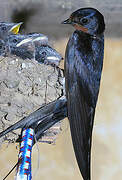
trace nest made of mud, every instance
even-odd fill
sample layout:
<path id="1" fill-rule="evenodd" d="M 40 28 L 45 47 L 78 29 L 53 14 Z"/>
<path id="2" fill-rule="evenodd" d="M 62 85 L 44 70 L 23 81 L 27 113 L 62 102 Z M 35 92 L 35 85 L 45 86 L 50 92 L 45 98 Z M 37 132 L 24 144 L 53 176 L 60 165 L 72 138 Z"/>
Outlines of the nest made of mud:
<path id="1" fill-rule="evenodd" d="M 46 103 L 50 102 L 56 99 L 60 96 L 61 96 L 62 91 L 62 87 L 59 82 L 59 69 L 51 66 L 49 65 L 39 64 L 35 61 L 27 60 L 23 60 L 17 57 L 13 56 L 11 57 L 1 57 L 0 60 L 0 131 L 1 131 L 13 124 L 37 109 L 42 105 Z M 1 139 L 0 140 L 2 143 L 6 140 L 10 140 L 8 141 L 14 142 L 21 130 L 17 130 L 17 131 L 10 133 Z"/>

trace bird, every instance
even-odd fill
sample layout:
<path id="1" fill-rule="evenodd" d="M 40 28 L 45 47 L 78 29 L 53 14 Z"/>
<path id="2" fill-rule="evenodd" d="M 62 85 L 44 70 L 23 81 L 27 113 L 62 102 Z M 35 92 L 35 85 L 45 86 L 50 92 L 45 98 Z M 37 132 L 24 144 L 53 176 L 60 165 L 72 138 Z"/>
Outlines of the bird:
<path id="1" fill-rule="evenodd" d="M 38 38 L 40 37 L 44 37 L 43 38 L 42 42 L 43 41 L 44 43 L 44 38 L 46 39 L 46 43 L 45 44 L 49 43 L 47 41 L 47 37 L 44 35 L 42 36 L 42 34 L 40 35 L 39 33 L 38 36 L 31 35 L 31 36 L 27 34 L 22 35 L 20 34 L 17 35 L 10 35 L 5 39 L 7 40 L 5 40 L 9 50 L 10 54 L 15 55 L 23 59 L 34 59 L 35 57 L 35 45 L 34 40 L 37 39 L 38 39 L 38 43 L 40 40 L 41 43 L 41 40 Z"/>
<path id="2" fill-rule="evenodd" d="M 12 51 L 11 50 L 12 54 L 15 54 L 19 56 L 23 59 L 27 58 L 32 59 L 33 57 L 29 57 L 26 55 L 24 56 L 25 52 L 24 54 L 23 51 L 27 52 L 29 50 L 31 53 L 31 48 L 33 53 L 34 59 L 39 63 L 43 63 L 49 65 L 49 64 L 51 65 L 58 66 L 60 61 L 63 59 L 61 55 L 53 48 L 49 45 L 48 37 L 42 34 L 36 33 L 30 33 L 32 34 L 27 34 L 25 37 L 27 38 L 25 39 L 19 43 L 16 44 L 16 48 L 15 45 Z M 20 34 L 19 37 L 20 38 L 21 38 Z M 10 43 L 11 45 L 11 42 Z"/>
<path id="3" fill-rule="evenodd" d="M 65 96 L 63 96 L 58 99 L 42 106 L 38 109 L 30 114 L 26 117 L 22 118 L 21 120 L 10 126 L 6 129 L 4 131 L 0 132 L 0 138 L 13 131 L 14 130 L 21 128 L 21 129 L 25 128 L 29 128 L 31 127 L 34 129 L 35 135 L 37 141 L 43 136 L 45 131 L 46 131 L 51 127 L 58 122 L 62 120 L 66 117 L 67 117 L 67 102 Z M 20 142 L 21 140 L 21 135 L 17 140 L 17 142 Z M 34 146 L 35 142 L 35 140 L 33 143 Z"/>
<path id="4" fill-rule="evenodd" d="M 24 61 L 21 62 L 25 62 L 27 58 L 32 61 L 33 61 L 33 53 L 35 53 L 35 60 L 38 66 L 42 68 L 44 68 L 43 73 L 39 74 L 39 77 L 44 84 L 41 88 L 41 90 L 42 102 L 40 102 L 40 105 L 45 102 L 46 103 L 43 99 L 47 98 L 47 102 L 49 102 L 54 99 L 58 98 L 62 96 L 62 92 L 63 86 L 61 81 L 64 77 L 63 72 L 58 66 L 61 60 L 62 60 L 62 56 L 53 48 L 49 45 L 47 36 L 44 35 L 39 33 L 30 33 L 32 34 L 20 35 L 9 35 L 6 39 L 6 43 L 9 44 L 10 55 L 13 57 L 13 55 L 15 55 L 23 59 Z M 27 128 L 31 127 L 35 129 L 35 135 L 37 140 L 40 139 L 43 134 L 43 130 L 44 131 L 47 130 L 57 122 L 66 117 L 66 105 L 62 107 L 61 102 L 65 104 L 65 98 L 63 101 L 58 99 L 50 104 L 45 105 L 43 110 L 43 107 L 36 111 L 31 113 L 27 118 L 22 119 L 16 123 L 11 126 L 10 126 L 4 131 L 0 133 L 0 137 L 4 136 L 5 135 L 10 132 L 19 128 L 24 129 L 22 128 Z M 46 98 L 46 88 L 51 89 Z M 45 87 L 46 81 L 49 83 L 50 88 L 48 87 L 48 83 Z M 20 67 L 17 67 L 17 73 L 19 68 Z M 50 96 L 50 101 L 49 99 Z M 60 118 L 59 116 L 60 113 Z"/>
<path id="5" fill-rule="evenodd" d="M 0 39 L 4 40 L 8 35 L 13 34 L 18 34 L 20 27 L 23 23 L 24 22 L 16 23 L 12 23 L 4 22 L 0 22 Z"/>
<path id="6" fill-rule="evenodd" d="M 12 34 L 7 36 L 6 39 L 2 40 L 0 40 L 0 55 L 3 56 L 15 55 L 23 59 L 28 59 L 33 60 L 33 59 L 37 61 L 38 63 L 42 63 L 54 66 L 56 65 L 57 67 L 59 64 L 60 60 L 62 60 L 62 56 L 53 48 L 49 45 L 48 38 L 47 36 L 40 33 L 32 33 L 23 35 L 19 34 Z"/>
<path id="7" fill-rule="evenodd" d="M 24 22 L 16 23 L 12 23 L 4 22 L 0 22 L 0 54 L 1 56 L 5 56 L 7 51 L 8 51 L 7 47 L 6 44 L 7 46 L 6 42 L 6 38 L 11 34 L 18 34 L 19 32 L 20 27 L 23 23 Z"/>
<path id="8" fill-rule="evenodd" d="M 68 24 L 72 25 L 75 29 L 69 40 L 66 48 L 65 57 L 64 73 L 65 77 L 65 87 L 67 102 L 67 106 L 68 116 L 70 127 L 73 145 L 76 158 L 80 171 L 84 180 L 91 180 L 90 166 L 91 158 L 92 131 L 93 128 L 95 111 L 97 101 L 99 92 L 101 76 L 103 66 L 104 50 L 104 34 L 105 26 L 104 17 L 98 10 L 94 8 L 89 7 L 87 8 L 81 8 L 73 12 L 68 19 L 62 22 L 62 24 Z"/>

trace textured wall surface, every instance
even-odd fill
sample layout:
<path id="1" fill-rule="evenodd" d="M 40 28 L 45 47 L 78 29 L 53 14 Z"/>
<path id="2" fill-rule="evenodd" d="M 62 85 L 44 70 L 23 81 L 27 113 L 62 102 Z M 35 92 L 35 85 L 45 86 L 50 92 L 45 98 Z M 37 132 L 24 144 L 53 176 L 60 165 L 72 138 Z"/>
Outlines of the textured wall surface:
<path id="1" fill-rule="evenodd" d="M 0 131 L 1 131 L 11 125 L 18 121 L 40 107 L 42 105 L 49 102 L 53 101 L 58 98 L 61 94 L 61 85 L 59 85 L 59 76 L 58 69 L 55 68 L 49 65 L 39 64 L 35 61 L 33 60 L 23 60 L 17 57 L 11 56 L 13 57 L 1 57 L 0 66 Z M 7 139 L 11 141 L 12 141 L 17 138 L 16 133 L 9 134 L 11 135 L 4 136 L 3 140 Z M 3 141 L 1 137 L 0 142 Z"/>

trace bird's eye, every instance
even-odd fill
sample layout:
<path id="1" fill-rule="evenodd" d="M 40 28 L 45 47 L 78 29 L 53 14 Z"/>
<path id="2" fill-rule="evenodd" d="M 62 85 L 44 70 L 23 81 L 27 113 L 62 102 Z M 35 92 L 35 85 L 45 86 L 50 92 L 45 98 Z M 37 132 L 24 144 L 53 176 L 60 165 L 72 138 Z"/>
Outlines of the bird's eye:
<path id="1" fill-rule="evenodd" d="M 82 20 L 81 18 L 81 23 L 86 24 L 88 23 L 88 19 L 87 18 L 83 18 Z"/>
<path id="2" fill-rule="evenodd" d="M 43 58 L 45 55 L 46 57 L 46 52 L 45 51 L 43 52 L 42 53 Z"/>
<path id="3" fill-rule="evenodd" d="M 17 39 L 13 39 L 13 43 L 17 43 Z"/>
<path id="4" fill-rule="evenodd" d="M 4 31 L 6 30 L 6 27 L 4 27 L 0 28 Z"/>

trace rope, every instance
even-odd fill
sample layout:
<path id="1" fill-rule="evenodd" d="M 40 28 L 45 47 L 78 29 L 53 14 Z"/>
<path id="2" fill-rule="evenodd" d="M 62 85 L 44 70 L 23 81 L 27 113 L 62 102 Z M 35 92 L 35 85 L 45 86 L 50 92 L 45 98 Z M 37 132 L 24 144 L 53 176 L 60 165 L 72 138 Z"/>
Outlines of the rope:
<path id="1" fill-rule="evenodd" d="M 19 159 L 18 161 L 20 162 L 17 167 L 17 172 L 15 180 L 31 180 L 32 176 L 31 169 L 31 158 L 32 146 L 33 142 L 34 130 L 31 128 L 27 128 L 29 129 L 24 129 L 22 132 L 22 137 L 21 142 L 19 155 Z"/>

